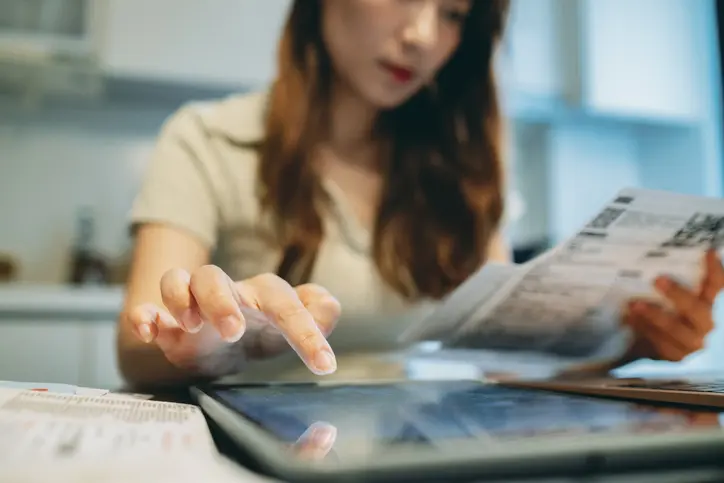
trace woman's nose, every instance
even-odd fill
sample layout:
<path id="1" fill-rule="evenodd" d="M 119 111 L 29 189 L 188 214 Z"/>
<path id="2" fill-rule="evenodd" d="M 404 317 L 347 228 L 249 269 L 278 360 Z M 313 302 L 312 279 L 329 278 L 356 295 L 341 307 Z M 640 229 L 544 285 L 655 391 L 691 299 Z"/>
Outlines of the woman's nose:
<path id="1" fill-rule="evenodd" d="M 417 3 L 414 7 L 410 19 L 403 32 L 403 41 L 411 47 L 423 50 L 428 49 L 436 45 L 438 39 L 439 13 L 437 2 L 433 1 L 423 1 Z"/>

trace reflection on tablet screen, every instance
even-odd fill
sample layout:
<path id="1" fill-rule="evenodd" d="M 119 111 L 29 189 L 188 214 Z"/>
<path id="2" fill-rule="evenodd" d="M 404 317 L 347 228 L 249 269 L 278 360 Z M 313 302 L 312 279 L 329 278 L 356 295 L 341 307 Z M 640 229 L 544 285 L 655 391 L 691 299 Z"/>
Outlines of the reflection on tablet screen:
<path id="1" fill-rule="evenodd" d="M 336 454 L 368 454 L 399 443 L 443 446 L 447 442 L 473 438 L 493 444 L 497 441 L 536 436 L 577 435 L 606 432 L 625 432 L 632 433 L 680 430 L 694 425 L 719 426 L 719 421 L 716 413 L 696 413 L 696 421 L 693 413 L 671 410 L 662 411 L 627 403 L 500 387 L 472 381 L 412 381 L 395 384 L 328 386 L 287 385 L 216 390 L 215 396 L 283 442 L 292 445 L 312 439 L 332 439 Z"/>

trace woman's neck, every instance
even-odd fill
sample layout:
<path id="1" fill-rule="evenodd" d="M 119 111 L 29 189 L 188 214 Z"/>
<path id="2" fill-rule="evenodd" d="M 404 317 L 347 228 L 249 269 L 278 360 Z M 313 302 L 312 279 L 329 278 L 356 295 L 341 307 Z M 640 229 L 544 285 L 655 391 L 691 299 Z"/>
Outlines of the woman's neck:
<path id="1" fill-rule="evenodd" d="M 374 150 L 373 135 L 374 126 L 378 113 L 377 109 L 362 99 L 339 81 L 332 92 L 330 101 L 329 130 L 329 136 L 325 143 L 326 148 L 334 152 L 336 156 L 354 163 L 362 162 L 360 155 Z M 375 160 L 369 159 L 361 164 L 369 164 L 371 168 Z M 373 158 L 373 156 L 361 156 L 365 158 Z"/>
<path id="2" fill-rule="evenodd" d="M 374 223 L 381 185 L 380 153 L 378 144 L 374 142 L 373 131 L 378 111 L 350 90 L 340 87 L 333 91 L 330 105 L 328 139 L 320 145 L 317 154 L 317 162 L 326 179 L 333 182 L 343 194 L 344 202 L 359 225 L 371 231 Z"/>

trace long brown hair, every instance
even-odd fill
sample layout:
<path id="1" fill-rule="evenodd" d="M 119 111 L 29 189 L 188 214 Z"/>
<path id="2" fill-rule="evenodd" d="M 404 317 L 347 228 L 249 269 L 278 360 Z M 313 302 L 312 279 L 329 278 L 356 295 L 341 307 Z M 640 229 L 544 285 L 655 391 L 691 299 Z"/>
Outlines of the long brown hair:
<path id="1" fill-rule="evenodd" d="M 460 44 L 448 63 L 441 69 L 432 88 L 422 90 L 401 106 L 381 114 L 377 122 L 377 131 L 388 146 L 382 195 L 374 229 L 373 259 L 383 279 L 405 297 L 441 297 L 457 286 L 486 260 L 488 245 L 500 222 L 504 206 L 501 126 L 502 122 L 493 70 L 495 48 L 503 33 L 509 0 L 474 0 L 464 26 Z M 265 122 L 265 137 L 260 147 L 261 204 L 273 214 L 285 251 L 277 273 L 295 285 L 309 279 L 323 234 L 319 203 L 325 200 L 320 180 L 312 165 L 311 153 L 326 131 L 331 77 L 331 66 L 321 36 L 321 2 L 317 0 L 296 0 L 291 9 L 278 50 L 278 75 L 271 89 Z"/>

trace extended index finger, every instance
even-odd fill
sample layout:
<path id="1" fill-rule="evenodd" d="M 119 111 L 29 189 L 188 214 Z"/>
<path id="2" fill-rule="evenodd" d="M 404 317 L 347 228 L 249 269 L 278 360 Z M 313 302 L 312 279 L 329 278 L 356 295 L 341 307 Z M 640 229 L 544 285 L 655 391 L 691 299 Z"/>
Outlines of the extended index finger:
<path id="1" fill-rule="evenodd" d="M 295 290 L 285 281 L 275 275 L 262 275 L 243 282 L 244 289 L 240 290 L 244 303 L 264 313 L 279 330 L 290 345 L 313 373 L 321 375 L 333 373 L 336 369 L 336 359 L 332 350 L 324 335 L 319 328 L 312 315 L 305 307 Z"/>

